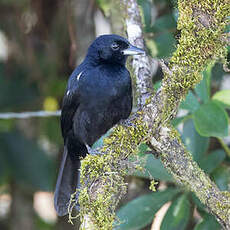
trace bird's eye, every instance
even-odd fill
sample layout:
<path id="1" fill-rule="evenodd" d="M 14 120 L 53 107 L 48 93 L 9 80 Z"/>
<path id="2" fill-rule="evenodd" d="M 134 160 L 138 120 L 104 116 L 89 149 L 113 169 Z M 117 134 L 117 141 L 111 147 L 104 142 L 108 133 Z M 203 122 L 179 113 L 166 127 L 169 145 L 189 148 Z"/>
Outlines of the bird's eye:
<path id="1" fill-rule="evenodd" d="M 111 47 L 113 51 L 114 49 L 114 51 L 119 49 L 120 48 L 118 44 L 115 42 L 113 43 L 112 43 Z"/>

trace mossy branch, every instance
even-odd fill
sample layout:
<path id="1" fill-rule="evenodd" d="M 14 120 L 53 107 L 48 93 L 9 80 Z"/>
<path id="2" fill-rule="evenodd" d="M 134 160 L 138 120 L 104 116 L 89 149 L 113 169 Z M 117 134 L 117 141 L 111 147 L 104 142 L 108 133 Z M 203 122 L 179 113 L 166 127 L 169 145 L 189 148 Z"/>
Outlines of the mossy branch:
<path id="1" fill-rule="evenodd" d="M 170 120 L 175 117 L 180 103 L 185 97 L 189 89 L 193 88 L 202 78 L 201 73 L 209 63 L 226 56 L 226 44 L 222 37 L 227 21 L 230 5 L 229 0 L 178 0 L 179 13 L 178 28 L 181 32 L 179 44 L 170 61 L 168 66 L 163 64 L 164 78 L 160 90 L 152 97 L 150 69 L 148 57 L 135 57 L 133 61 L 134 72 L 136 76 L 137 90 L 139 97 L 138 104 L 142 111 L 133 115 L 126 124 L 115 127 L 111 135 L 105 139 L 105 144 L 99 151 L 101 155 L 93 156 L 89 155 L 82 161 L 81 176 L 81 189 L 79 197 L 79 201 L 81 208 L 80 216 L 83 222 L 82 229 L 112 229 L 115 218 L 115 208 L 120 198 L 126 191 L 126 185 L 124 181 L 124 176 L 128 169 L 135 167 L 135 163 L 131 166 L 127 158 L 136 152 L 138 145 L 144 141 L 149 142 L 152 149 L 158 153 L 164 165 L 177 181 L 195 193 L 200 200 L 204 203 L 225 229 L 230 229 L 230 194 L 226 192 L 221 192 L 217 187 L 193 160 L 191 155 L 184 147 L 177 132 L 170 124 Z M 136 46 L 144 47 L 139 10 L 135 0 L 122 0 L 128 36 L 131 42 Z"/>

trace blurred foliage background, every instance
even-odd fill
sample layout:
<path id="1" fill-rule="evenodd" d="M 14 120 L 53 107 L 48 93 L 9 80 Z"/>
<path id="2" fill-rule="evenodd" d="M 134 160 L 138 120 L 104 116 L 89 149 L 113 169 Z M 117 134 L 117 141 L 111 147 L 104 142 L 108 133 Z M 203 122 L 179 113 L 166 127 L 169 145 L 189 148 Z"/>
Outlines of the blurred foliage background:
<path id="1" fill-rule="evenodd" d="M 98 35 L 106 33 L 115 33 L 125 36 L 122 17 L 122 8 L 118 1 L 102 0 L 0 0 L 0 112 L 18 112 L 43 110 L 54 111 L 60 108 L 67 80 L 76 65 L 81 62 L 91 41 Z M 39 229 L 43 230 L 62 229 L 78 229 L 78 220 L 74 226 L 67 223 L 67 218 L 57 218 L 53 208 L 53 192 L 63 146 L 59 124 L 59 118 L 55 117 L 43 118 L 17 119 L 0 120 L 0 230 L 17 229 L 30 230 Z M 145 155 L 149 148 L 143 143 L 137 156 L 144 170 L 127 175 L 128 192 L 122 201 L 117 214 L 122 224 L 114 228 L 125 230 L 144 229 L 211 230 L 222 229 L 216 221 L 192 193 L 177 185 L 173 179 L 163 167 L 160 161 L 151 155 Z M 229 190 L 230 174 L 230 153 L 229 146 L 230 142 L 228 125 L 229 121 L 230 95 L 230 77 L 224 70 L 220 59 L 219 63 L 207 67 L 203 74 L 204 78 L 200 84 L 190 93 L 181 105 L 178 116 L 173 122 L 180 132 L 184 143 L 190 151 L 197 162 L 210 176 L 214 180 L 221 190 Z M 138 0 L 142 15 L 144 34 L 149 55 L 153 58 L 153 82 L 158 88 L 162 77 L 162 72 L 156 60 L 161 57 L 167 62 L 176 46 L 180 33 L 176 28 L 178 13 L 176 0 Z M 150 181 L 155 178 L 157 192 L 149 191 Z"/>

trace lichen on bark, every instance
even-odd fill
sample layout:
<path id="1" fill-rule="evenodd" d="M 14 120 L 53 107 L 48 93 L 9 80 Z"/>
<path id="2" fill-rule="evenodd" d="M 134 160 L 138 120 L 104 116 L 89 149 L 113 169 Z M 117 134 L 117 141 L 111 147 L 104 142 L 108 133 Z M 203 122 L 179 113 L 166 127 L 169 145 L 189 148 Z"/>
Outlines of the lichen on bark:
<path id="1" fill-rule="evenodd" d="M 78 200 L 81 207 L 80 216 L 83 223 L 86 214 L 93 224 L 95 229 L 107 230 L 112 229 L 115 218 L 115 209 L 120 199 L 126 192 L 127 185 L 124 181 L 124 177 L 129 169 L 135 168 L 135 162 L 131 163 L 127 160 L 131 155 L 135 154 L 136 150 L 147 134 L 147 128 L 144 123 L 142 117 L 142 113 L 137 113 L 133 118 L 131 124 L 125 124 L 116 126 L 113 130 L 112 134 L 103 140 L 104 144 L 100 151 L 100 155 L 89 155 L 82 161 L 81 170 L 81 187 Z"/>
<path id="2" fill-rule="evenodd" d="M 126 191 L 126 185 L 123 178 L 130 166 L 127 158 L 136 153 L 136 149 L 141 142 L 145 141 L 149 142 L 152 149 L 158 153 L 165 167 L 174 177 L 180 183 L 195 193 L 198 197 L 216 217 L 225 229 L 230 229 L 230 196 L 228 192 L 221 192 L 217 187 L 193 160 L 191 155 L 184 147 L 177 132 L 170 124 L 170 120 L 175 117 L 180 103 L 185 97 L 189 89 L 193 88 L 202 78 L 202 72 L 208 64 L 218 59 L 224 59 L 226 55 L 226 44 L 222 37 L 228 19 L 230 4 L 229 0 L 178 0 L 179 13 L 178 28 L 181 32 L 179 43 L 167 66 L 162 62 L 164 77 L 161 88 L 152 96 L 150 63 L 147 57 L 134 57 L 133 65 L 139 97 L 138 104 L 142 111 L 130 118 L 126 125 L 120 125 L 114 128 L 111 135 L 105 139 L 103 147 L 98 151 L 102 154 L 95 156 L 88 155 L 82 162 L 81 175 L 81 188 L 79 199 L 81 210 L 80 214 L 82 221 L 91 223 L 90 229 L 112 229 L 115 218 L 115 208 L 120 198 Z M 125 16 L 125 21 L 129 39 L 135 46 L 144 47 L 140 18 L 137 2 L 133 0 L 121 0 Z"/>
<path id="3" fill-rule="evenodd" d="M 224 59 L 227 53 L 226 44 L 221 38 L 227 23 L 227 17 L 229 13 L 229 4 L 226 0 L 218 1 L 214 0 L 204 1 L 199 1 L 193 0 L 189 1 L 183 0 L 178 1 L 179 16 L 177 28 L 181 31 L 181 34 L 177 48 L 170 60 L 168 67 L 169 71 L 165 71 L 162 86 L 163 104 L 161 122 L 166 122 L 176 115 L 177 106 L 187 93 L 189 89 L 192 89 L 202 78 L 202 72 L 207 65 L 211 62 L 213 62 L 218 59 Z"/>

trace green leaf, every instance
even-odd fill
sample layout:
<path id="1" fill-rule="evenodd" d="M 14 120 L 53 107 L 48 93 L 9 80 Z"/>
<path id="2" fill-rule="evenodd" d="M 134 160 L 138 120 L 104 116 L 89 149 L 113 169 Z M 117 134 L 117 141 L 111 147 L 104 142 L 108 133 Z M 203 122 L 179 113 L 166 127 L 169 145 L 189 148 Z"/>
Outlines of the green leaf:
<path id="1" fill-rule="evenodd" d="M 182 116 L 180 117 L 176 117 L 175 119 L 171 120 L 171 124 L 175 127 L 176 127 L 185 120 L 186 120 L 186 117 L 188 116 Z"/>
<path id="2" fill-rule="evenodd" d="M 157 91 L 161 86 L 162 81 L 160 80 L 154 83 L 154 90 Z"/>
<path id="3" fill-rule="evenodd" d="M 117 215 L 121 224 L 120 225 L 115 227 L 116 230 L 138 230 L 144 227 L 150 223 L 151 223 L 153 219 L 156 212 L 160 209 L 162 205 L 171 200 L 178 192 L 178 190 L 174 189 L 167 189 L 167 190 L 159 192 L 155 192 L 145 195 L 143 195 L 129 202 L 118 210 Z"/>
<path id="4" fill-rule="evenodd" d="M 230 24 L 228 22 L 227 24 L 224 31 L 225 33 L 229 33 L 230 31 Z M 229 20 L 230 20 L 230 16 L 225 17 Z M 228 48 L 228 52 L 230 48 L 229 49 L 229 45 L 227 48 Z"/>
<path id="5" fill-rule="evenodd" d="M 150 1 L 142 0 L 138 0 L 138 4 L 141 6 L 142 14 L 144 21 L 145 26 L 145 30 L 148 32 L 151 26 L 151 20 L 152 22 L 151 15 L 151 3 Z"/>
<path id="6" fill-rule="evenodd" d="M 142 156 L 146 156 L 146 152 L 149 148 L 147 144 L 143 143 L 141 143 L 138 148 L 139 150 L 139 154 Z"/>
<path id="7" fill-rule="evenodd" d="M 176 22 L 172 14 L 166 14 L 168 15 L 164 15 L 156 19 L 156 20 L 154 24 L 154 25 L 151 30 L 153 31 L 151 32 L 157 33 L 155 32 L 160 32 L 168 30 L 176 29 Z"/>
<path id="8" fill-rule="evenodd" d="M 179 17 L 179 11 L 177 7 L 172 10 L 174 20 L 177 22 Z M 173 1 L 174 6 L 177 5 L 177 2 L 174 0 Z"/>
<path id="9" fill-rule="evenodd" d="M 228 135 L 228 116 L 225 110 L 215 102 L 213 101 L 208 102 L 208 103 L 201 105 L 199 109 L 193 114 L 194 119 L 195 127 L 198 133 L 202 136 L 211 137 L 209 136 L 218 137 L 224 137 Z"/>
<path id="10" fill-rule="evenodd" d="M 200 83 L 196 86 L 195 91 L 199 97 L 202 101 L 204 103 L 208 102 L 210 97 L 210 82 L 212 67 L 212 65 L 209 65 L 205 71 L 203 71 L 203 78 Z"/>
<path id="11" fill-rule="evenodd" d="M 219 102 L 224 108 L 230 108 L 230 90 L 222 90 L 217 92 L 213 95 L 212 99 Z"/>
<path id="12" fill-rule="evenodd" d="M 215 170 L 221 162 L 225 161 L 224 160 L 226 155 L 224 150 L 220 149 L 212 152 L 206 156 L 204 157 L 198 162 L 200 166 L 206 173 L 210 173 Z"/>
<path id="13" fill-rule="evenodd" d="M 202 203 L 201 202 L 193 192 L 192 194 L 192 200 L 195 204 L 197 207 L 197 209 L 202 217 L 204 215 L 207 213 L 206 210 L 206 206 Z"/>
<path id="14" fill-rule="evenodd" d="M 220 85 L 223 79 L 224 74 L 225 76 L 225 71 L 223 69 L 223 64 L 219 63 L 215 63 L 215 64 L 212 69 L 212 84 L 214 83 L 219 88 Z"/>
<path id="15" fill-rule="evenodd" d="M 172 54 L 175 49 L 176 45 L 176 41 L 172 33 L 168 32 L 164 32 L 162 33 L 161 33 L 154 39 L 157 47 L 157 57 L 160 58 L 168 57 Z"/>
<path id="16" fill-rule="evenodd" d="M 228 185 L 230 181 L 230 169 L 227 167 L 223 165 L 220 166 L 216 169 L 215 170 L 211 175 L 213 180 L 214 180 L 216 184 L 219 188 L 219 189 L 223 191 L 228 190 Z"/>
<path id="17" fill-rule="evenodd" d="M 175 119 L 171 120 L 171 124 L 175 127 L 176 127 L 181 123 L 185 121 L 190 118 L 190 115 L 185 115 L 187 116 L 176 117 Z"/>
<path id="18" fill-rule="evenodd" d="M 146 42 L 147 49 L 149 54 L 153 57 L 155 57 L 157 54 L 157 47 L 155 41 L 152 39 L 146 39 L 145 43 Z M 155 83 L 154 85 L 154 90 L 155 88 Z"/>
<path id="19" fill-rule="evenodd" d="M 15 181 L 26 185 L 34 189 L 45 190 L 52 190 L 53 186 L 54 178 L 54 164 L 44 151 L 40 149 L 38 145 L 32 141 L 26 138 L 19 132 L 10 133 L 0 134 L 0 140 L 1 140 L 0 144 L 5 146 L 4 154 L 7 160 L 9 168 L 10 174 L 14 179 Z"/>
<path id="20" fill-rule="evenodd" d="M 197 99 L 191 91 L 190 90 L 184 101 L 183 100 L 180 106 L 180 108 L 188 110 L 191 112 L 195 112 L 200 106 L 200 104 Z"/>
<path id="21" fill-rule="evenodd" d="M 191 208 L 190 205 L 190 203 L 187 197 L 188 196 L 184 194 L 179 197 L 174 201 L 173 201 L 166 214 L 161 225 L 161 230 L 182 230 L 186 229 L 186 227 L 189 221 Z"/>
<path id="22" fill-rule="evenodd" d="M 214 217 L 214 216 L 208 214 L 207 213 L 203 219 L 202 219 L 200 223 L 199 223 L 195 226 L 194 230 L 220 230 L 221 228 L 220 224 L 218 223 Z"/>
<path id="23" fill-rule="evenodd" d="M 182 139 L 184 143 L 188 150 L 189 151 L 190 151 L 193 156 L 194 160 L 199 161 L 203 156 L 205 152 L 206 152 L 209 145 L 209 138 L 200 136 L 196 130 L 192 119 L 189 119 L 184 123 L 183 128 L 182 135 Z"/>
<path id="24" fill-rule="evenodd" d="M 141 166 L 142 167 L 144 168 L 144 171 L 138 171 L 140 170 L 135 171 L 132 175 L 146 178 L 152 178 L 167 181 L 173 181 L 173 179 L 172 177 L 163 166 L 162 162 L 158 159 L 157 159 L 152 155 L 146 155 L 142 156 L 139 156 L 139 158 Z"/>

